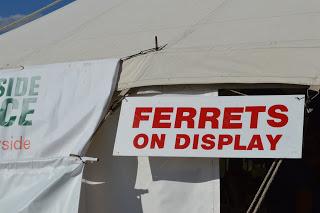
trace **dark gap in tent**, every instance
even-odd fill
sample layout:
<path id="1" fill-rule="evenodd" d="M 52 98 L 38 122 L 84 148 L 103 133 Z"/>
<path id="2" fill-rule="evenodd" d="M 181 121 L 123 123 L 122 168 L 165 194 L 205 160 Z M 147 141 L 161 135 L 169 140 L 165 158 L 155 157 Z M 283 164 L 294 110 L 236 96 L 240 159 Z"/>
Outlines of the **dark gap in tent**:
<path id="1" fill-rule="evenodd" d="M 320 159 L 319 155 L 320 145 L 320 97 L 317 92 L 311 91 L 307 91 L 306 87 L 298 87 L 288 85 L 288 88 L 282 88 L 273 87 L 258 89 L 219 89 L 219 96 L 254 95 L 282 95 L 305 94 L 309 97 L 314 97 L 312 100 L 306 103 L 310 111 L 305 113 L 303 149 L 303 159 L 285 159 L 279 169 L 274 179 L 258 212 L 263 213 L 301 212 L 306 213 L 320 212 L 320 205 L 319 201 L 320 195 Z M 246 212 L 266 174 L 274 159 L 220 159 L 221 197 L 221 213 L 233 213 Z"/>

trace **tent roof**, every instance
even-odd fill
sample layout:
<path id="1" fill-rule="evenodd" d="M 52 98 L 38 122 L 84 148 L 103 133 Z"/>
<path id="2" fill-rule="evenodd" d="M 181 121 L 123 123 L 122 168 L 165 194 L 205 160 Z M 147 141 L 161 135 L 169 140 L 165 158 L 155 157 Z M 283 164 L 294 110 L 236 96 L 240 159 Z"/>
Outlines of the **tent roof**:
<path id="1" fill-rule="evenodd" d="M 89 0 L 78 0 L 63 8 L 21 27 L 0 36 L 0 69 L 9 68 L 21 65 L 29 65 L 106 58 L 121 58 L 154 47 L 154 36 L 158 35 L 159 45 L 168 44 L 163 50 L 135 57 L 124 62 L 119 83 L 119 89 L 151 85 L 186 84 L 221 83 L 279 83 L 313 85 L 320 85 L 320 61 L 318 57 L 320 53 L 320 1 L 316 0 L 303 1 L 299 0 L 244 0 L 240 1 L 234 0 L 163 0 L 159 1 L 147 0 Z"/>

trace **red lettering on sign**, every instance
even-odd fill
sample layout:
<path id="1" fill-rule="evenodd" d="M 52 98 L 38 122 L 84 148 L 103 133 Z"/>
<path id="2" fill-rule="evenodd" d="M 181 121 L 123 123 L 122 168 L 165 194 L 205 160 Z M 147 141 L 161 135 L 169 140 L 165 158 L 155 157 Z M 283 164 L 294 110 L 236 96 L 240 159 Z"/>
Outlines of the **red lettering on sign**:
<path id="1" fill-rule="evenodd" d="M 260 135 L 253 135 L 253 136 L 250 141 L 249 146 L 248 144 L 247 150 L 257 149 L 260 150 L 264 150 L 261 137 Z"/>
<path id="2" fill-rule="evenodd" d="M 270 144 L 270 150 L 276 150 L 276 146 L 280 139 L 281 139 L 282 135 L 276 135 L 274 139 L 272 135 L 266 135 L 268 140 Z"/>
<path id="3" fill-rule="evenodd" d="M 177 110 L 176 116 L 175 123 L 174 127 L 177 128 L 181 128 L 182 124 L 182 122 L 186 122 L 187 126 L 187 128 L 194 128 L 194 117 L 195 117 L 197 113 L 196 109 L 189 107 L 178 107 Z"/>
<path id="4" fill-rule="evenodd" d="M 219 119 L 220 114 L 220 110 L 217 108 L 201 108 L 200 113 L 198 128 L 200 128 L 202 129 L 206 127 L 206 123 L 209 122 L 211 123 L 211 128 L 216 129 L 218 128 L 219 124 L 218 117 Z"/>
<path id="5" fill-rule="evenodd" d="M 134 120 L 133 123 L 132 127 L 135 128 L 139 128 L 140 124 L 140 121 L 144 120 L 146 120 L 144 121 L 149 120 L 149 115 L 144 115 L 141 113 L 148 113 L 152 112 L 152 108 L 150 107 L 137 107 L 135 110 Z"/>
<path id="6" fill-rule="evenodd" d="M 210 134 L 207 134 L 202 137 L 203 144 L 200 146 L 205 150 L 210 150 L 214 148 L 215 146 L 214 139 L 215 139 L 214 135 Z"/>
<path id="7" fill-rule="evenodd" d="M 175 145 L 175 149 L 184 149 L 188 147 L 190 143 L 190 139 L 188 135 L 184 134 L 177 134 L 176 137 Z"/>
<path id="8" fill-rule="evenodd" d="M 270 117 L 275 118 L 273 119 L 267 120 L 267 122 L 271 127 L 275 127 L 280 128 L 284 126 L 288 123 L 288 117 L 286 114 L 282 113 L 279 112 L 283 112 L 288 112 L 288 108 L 286 106 L 282 105 L 274 105 L 269 108 L 268 113 Z M 274 119 L 277 119 L 281 121 L 277 121 Z"/>
<path id="9" fill-rule="evenodd" d="M 152 128 L 170 128 L 171 126 L 171 122 L 162 122 L 165 121 L 170 121 L 171 114 L 173 111 L 173 107 L 159 107 L 155 108 L 153 124 L 152 123 Z"/>
<path id="10" fill-rule="evenodd" d="M 9 141 L 3 141 L 2 144 L 3 144 L 2 149 L 4 150 L 8 150 L 9 148 Z"/>
<path id="11" fill-rule="evenodd" d="M 28 150 L 29 149 L 31 144 L 30 140 L 25 140 L 24 145 L 24 149 Z"/>
<path id="12" fill-rule="evenodd" d="M 148 136 L 145 134 L 139 134 L 135 136 L 133 140 L 133 144 L 135 148 L 140 149 L 142 149 L 146 147 L 148 143 Z M 142 143 L 139 142 L 139 139 L 142 139 Z"/>
<path id="13" fill-rule="evenodd" d="M 156 144 L 159 149 L 165 148 L 164 147 L 166 135 L 165 134 L 161 134 L 159 138 L 159 135 L 157 134 L 152 134 L 151 140 L 151 144 L 150 148 L 153 149 L 156 147 Z"/>
<path id="14" fill-rule="evenodd" d="M 245 112 L 250 112 L 251 114 L 250 127 L 251 129 L 256 128 L 257 128 L 258 124 L 259 117 L 259 113 L 267 111 L 266 110 L 266 106 L 248 106 L 245 108 Z"/>
<path id="15" fill-rule="evenodd" d="M 246 146 L 240 144 L 240 135 L 235 135 L 235 139 L 234 148 L 236 150 L 246 150 Z"/>
<path id="16" fill-rule="evenodd" d="M 224 110 L 223 128 L 224 129 L 241 129 L 242 127 L 242 123 L 234 123 L 231 121 L 241 121 L 241 113 L 243 113 L 244 109 L 244 107 L 226 107 Z"/>
<path id="17" fill-rule="evenodd" d="M 194 137 L 192 149 L 197 149 L 198 148 L 199 140 L 199 134 L 195 134 Z"/>
<path id="18" fill-rule="evenodd" d="M 223 146 L 228 145 L 230 145 L 232 143 L 233 137 L 231 135 L 225 134 L 221 134 L 220 136 L 219 134 L 218 144 L 218 148 L 219 150 L 223 149 Z"/>

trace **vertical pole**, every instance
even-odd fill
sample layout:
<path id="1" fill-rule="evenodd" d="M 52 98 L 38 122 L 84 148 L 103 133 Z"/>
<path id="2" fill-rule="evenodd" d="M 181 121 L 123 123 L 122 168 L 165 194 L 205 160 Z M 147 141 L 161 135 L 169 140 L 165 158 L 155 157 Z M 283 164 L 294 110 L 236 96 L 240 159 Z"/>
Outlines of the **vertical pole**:
<path id="1" fill-rule="evenodd" d="M 158 39 L 156 35 L 155 38 L 155 50 L 158 51 L 159 50 L 158 41 Z"/>

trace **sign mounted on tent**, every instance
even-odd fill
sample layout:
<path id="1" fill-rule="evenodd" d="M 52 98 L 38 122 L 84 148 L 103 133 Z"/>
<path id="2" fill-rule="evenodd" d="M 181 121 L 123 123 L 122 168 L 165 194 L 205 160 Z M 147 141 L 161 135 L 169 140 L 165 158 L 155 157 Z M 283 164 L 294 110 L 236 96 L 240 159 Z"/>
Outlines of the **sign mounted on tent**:
<path id="1" fill-rule="evenodd" d="M 193 157 L 225 157 L 258 158 L 301 158 L 304 112 L 304 95 L 274 96 L 230 96 L 209 98 L 205 97 L 183 97 L 178 95 L 174 97 L 129 97 L 123 100 L 114 151 L 114 155 L 127 156 L 170 156 Z"/>

